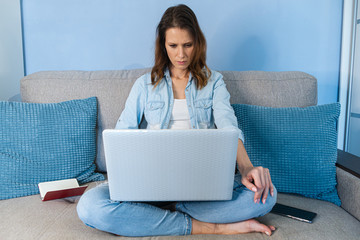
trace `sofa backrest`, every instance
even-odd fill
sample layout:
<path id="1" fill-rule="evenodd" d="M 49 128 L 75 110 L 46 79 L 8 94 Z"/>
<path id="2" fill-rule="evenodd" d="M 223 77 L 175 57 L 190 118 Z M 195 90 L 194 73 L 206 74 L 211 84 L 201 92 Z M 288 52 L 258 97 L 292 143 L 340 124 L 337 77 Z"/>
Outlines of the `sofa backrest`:
<path id="1" fill-rule="evenodd" d="M 124 107 L 128 95 L 135 80 L 142 75 L 151 69 L 138 69 L 136 70 L 117 70 L 95 71 L 46 71 L 34 73 L 24 77 L 21 81 L 21 91 L 22 101 L 26 102 L 43 103 L 52 103 L 95 96 L 97 97 L 99 106 L 97 136 L 97 157 L 96 162 L 99 171 L 105 172 L 106 168 L 102 142 L 102 130 L 114 127 Z M 275 107 L 303 107 L 317 105 L 317 80 L 312 76 L 303 72 L 274 72 L 252 71 L 236 72 L 238 71 L 220 71 L 223 75 L 226 84 L 231 96 L 231 103 L 239 103 Z"/>

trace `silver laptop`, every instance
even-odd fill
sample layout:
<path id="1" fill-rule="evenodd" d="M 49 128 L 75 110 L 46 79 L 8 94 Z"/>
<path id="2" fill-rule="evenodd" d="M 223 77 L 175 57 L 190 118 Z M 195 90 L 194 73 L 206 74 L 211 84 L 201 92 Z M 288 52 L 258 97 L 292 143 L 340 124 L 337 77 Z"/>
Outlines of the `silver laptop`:
<path id="1" fill-rule="evenodd" d="M 236 156 L 238 140 L 238 131 L 233 129 L 168 130 L 112 130 L 108 129 L 103 131 L 103 136 L 110 194 L 111 200 L 124 201 L 198 201 L 221 200 L 230 200 L 232 196 L 233 185 L 236 162 Z"/>

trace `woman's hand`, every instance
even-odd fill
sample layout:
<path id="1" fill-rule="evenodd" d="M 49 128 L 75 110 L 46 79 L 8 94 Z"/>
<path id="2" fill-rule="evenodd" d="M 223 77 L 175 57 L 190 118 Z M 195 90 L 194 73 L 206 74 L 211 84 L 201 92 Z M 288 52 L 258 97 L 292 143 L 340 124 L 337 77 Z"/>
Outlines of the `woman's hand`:
<path id="1" fill-rule="evenodd" d="M 259 203 L 261 198 L 263 203 L 265 203 L 269 193 L 269 191 L 272 197 L 274 194 L 274 187 L 271 180 L 269 169 L 261 167 L 254 167 L 251 162 L 248 156 L 244 146 L 241 140 L 238 140 L 237 161 L 238 166 L 242 177 L 241 181 L 243 185 L 254 192 L 255 192 L 254 199 L 254 203 Z"/>
<path id="2" fill-rule="evenodd" d="M 249 189 L 255 192 L 254 199 L 254 203 L 259 203 L 261 198 L 262 198 L 262 202 L 265 203 L 269 193 L 269 191 L 272 197 L 274 193 L 274 188 L 271 179 L 269 171 L 269 169 L 261 167 L 252 167 L 245 169 L 241 172 L 242 176 L 241 182 L 244 185 Z"/>

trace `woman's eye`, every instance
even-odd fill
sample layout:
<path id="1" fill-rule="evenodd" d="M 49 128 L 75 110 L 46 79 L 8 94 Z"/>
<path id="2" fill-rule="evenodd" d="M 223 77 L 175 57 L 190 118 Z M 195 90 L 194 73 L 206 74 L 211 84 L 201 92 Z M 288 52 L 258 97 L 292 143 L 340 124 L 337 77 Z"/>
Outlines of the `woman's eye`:
<path id="1" fill-rule="evenodd" d="M 174 44 L 168 45 L 172 48 L 175 48 L 177 46 Z"/>
<path id="2" fill-rule="evenodd" d="M 189 47 L 188 48 L 193 46 L 191 45 L 193 44 L 186 44 L 185 47 Z"/>

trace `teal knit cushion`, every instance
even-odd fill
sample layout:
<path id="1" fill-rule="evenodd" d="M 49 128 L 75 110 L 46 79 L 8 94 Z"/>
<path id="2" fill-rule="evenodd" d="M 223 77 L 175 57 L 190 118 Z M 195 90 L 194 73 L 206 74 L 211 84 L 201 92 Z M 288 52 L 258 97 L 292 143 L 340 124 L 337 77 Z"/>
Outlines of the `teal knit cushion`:
<path id="1" fill-rule="evenodd" d="M 96 155 L 96 137 L 97 101 L 95 97 L 87 99 L 45 104 L 37 103 L 9 102 L 0 102 L 0 199 L 5 199 L 35 194 L 39 193 L 37 184 L 41 182 L 73 178 L 77 178 L 80 184 L 92 181 L 104 179 L 103 175 L 94 172 L 96 167 L 94 163 Z"/>
<path id="2" fill-rule="evenodd" d="M 334 103 L 318 106 L 314 106 L 303 108 L 275 108 L 238 104 L 234 104 L 233 107 L 238 120 L 239 128 L 243 131 L 245 138 L 245 147 L 252 162 L 256 166 L 261 166 L 269 168 L 273 183 L 279 192 L 291 193 L 295 193 L 303 195 L 307 197 L 329 201 L 339 205 L 341 204 L 336 188 L 336 169 L 335 165 L 337 158 L 337 134 L 336 125 L 340 112 L 340 103 Z"/>

